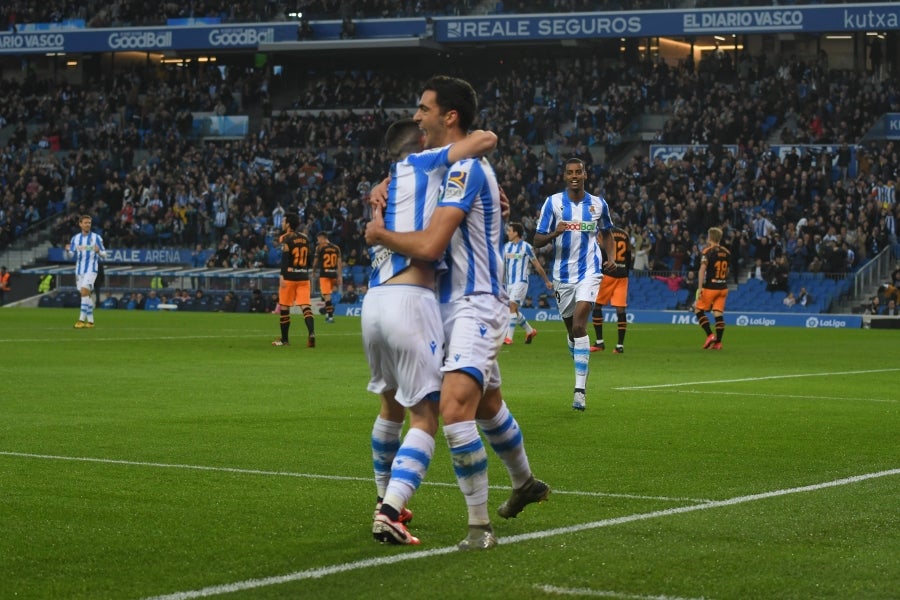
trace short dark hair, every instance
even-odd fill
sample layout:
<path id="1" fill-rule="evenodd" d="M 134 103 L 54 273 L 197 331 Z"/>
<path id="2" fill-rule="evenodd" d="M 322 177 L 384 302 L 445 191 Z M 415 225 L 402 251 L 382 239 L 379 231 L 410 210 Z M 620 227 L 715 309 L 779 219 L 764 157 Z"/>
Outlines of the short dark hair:
<path id="1" fill-rule="evenodd" d="M 394 160 L 398 160 L 411 153 L 419 151 L 422 146 L 422 133 L 418 124 L 411 118 L 404 118 L 393 123 L 388 129 L 385 135 L 385 145 L 389 153 Z"/>
<path id="2" fill-rule="evenodd" d="M 565 162 L 565 166 L 568 166 L 570 164 L 576 164 L 574 163 L 580 164 L 583 170 L 585 169 L 585 164 L 583 160 L 577 157 L 569 157 Z"/>
<path id="3" fill-rule="evenodd" d="M 521 223 L 517 222 L 509 222 L 508 227 L 512 228 L 517 234 L 520 238 L 524 237 L 524 227 Z"/>
<path id="4" fill-rule="evenodd" d="M 293 213 L 289 213 L 284 216 L 285 221 L 289 224 L 292 230 L 298 230 L 300 222 L 299 215 Z"/>
<path id="5" fill-rule="evenodd" d="M 471 84 L 463 79 L 442 75 L 437 75 L 428 80 L 423 87 L 423 91 L 433 90 L 436 95 L 436 102 L 443 114 L 451 110 L 457 111 L 460 127 L 465 133 L 469 130 L 474 122 L 478 107 L 477 95 Z"/>

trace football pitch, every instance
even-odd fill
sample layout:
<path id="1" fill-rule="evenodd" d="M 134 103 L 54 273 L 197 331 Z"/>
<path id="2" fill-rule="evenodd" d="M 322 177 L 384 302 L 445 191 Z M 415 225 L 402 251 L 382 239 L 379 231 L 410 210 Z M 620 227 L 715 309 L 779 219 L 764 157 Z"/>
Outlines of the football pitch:
<path id="1" fill-rule="evenodd" d="M 409 529 L 423 541 L 417 548 L 379 545 L 370 534 L 375 499 L 369 439 L 378 399 L 366 390 L 368 375 L 356 318 L 338 318 L 334 325 L 317 316 L 318 347 L 308 350 L 303 319 L 294 315 L 290 348 L 269 345 L 278 334 L 277 315 L 98 311 L 95 330 L 73 330 L 77 309 L 1 309 L 0 328 L 0 598 L 39 599 L 253 598 L 516 599 L 577 597 L 643 600 L 896 599 L 900 596 L 900 339 L 897 331 L 728 327 L 722 351 L 700 350 L 704 337 L 698 326 L 630 324 L 623 355 L 614 355 L 615 323 L 605 324 L 607 351 L 592 354 L 585 413 L 571 410 L 574 374 L 561 322 L 535 323 L 541 334 L 528 346 L 521 331 L 501 352 L 504 396 L 522 428 L 532 469 L 554 489 L 549 500 L 506 522 L 495 511 L 509 493 L 509 479 L 499 460 L 489 451 L 492 514 L 500 545 L 491 551 L 459 553 L 454 546 L 466 533 L 466 511 L 441 434 L 428 477 L 409 505 L 416 515 Z"/>

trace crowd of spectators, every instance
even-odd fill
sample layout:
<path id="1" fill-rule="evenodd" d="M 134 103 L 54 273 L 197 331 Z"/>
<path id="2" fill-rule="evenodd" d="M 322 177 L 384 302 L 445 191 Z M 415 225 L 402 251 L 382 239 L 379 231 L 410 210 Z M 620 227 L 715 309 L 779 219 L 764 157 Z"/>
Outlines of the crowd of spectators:
<path id="1" fill-rule="evenodd" d="M 897 206 L 893 187 L 900 173 L 900 161 L 895 143 L 866 144 L 858 151 L 858 173 L 853 177 L 842 153 L 793 152 L 783 158 L 770 151 L 768 139 L 778 129 L 787 143 L 854 145 L 883 112 L 900 110 L 900 92 L 895 81 L 861 73 L 828 70 L 826 56 L 807 63 L 796 58 L 724 60 L 713 54 L 696 68 L 686 61 L 677 66 L 651 60 L 620 66 L 589 57 L 572 58 L 570 62 L 530 56 L 460 72 L 481 92 L 479 126 L 496 131 L 502 140 L 492 160 L 511 203 L 512 219 L 522 222 L 530 236 L 543 198 L 565 187 L 560 164 L 571 155 L 584 159 L 590 171 L 589 189 L 607 196 L 617 222 L 631 231 L 641 268 L 669 272 L 695 270 L 707 227 L 722 224 L 735 261 L 735 277 L 759 258 L 766 268 L 787 263 L 789 270 L 844 274 L 896 241 Z M 189 112 L 226 104 L 224 114 L 271 101 L 266 74 L 208 68 L 188 72 L 183 69 L 131 71 L 85 87 L 28 78 L 22 83 L 3 82 L 6 93 L 0 100 L 0 116 L 15 132 L 0 157 L 0 247 L 35 224 L 51 217 L 54 243 L 62 246 L 74 231 L 76 214 L 90 213 L 109 247 L 204 247 L 216 266 L 255 266 L 270 262 L 271 236 L 287 210 L 297 210 L 312 236 L 323 230 L 342 248 L 346 264 L 365 264 L 364 229 L 368 188 L 388 172 L 389 158 L 381 147 L 382 134 L 394 119 L 410 115 L 422 76 L 393 68 L 359 74 L 309 70 L 290 101 L 270 109 L 259 130 L 237 141 L 192 140 L 186 123 Z M 592 148 L 603 145 L 611 158 L 638 115 L 657 112 L 670 117 L 656 138 L 666 144 L 704 144 L 680 159 L 654 160 L 636 153 L 621 170 L 594 163 Z"/>

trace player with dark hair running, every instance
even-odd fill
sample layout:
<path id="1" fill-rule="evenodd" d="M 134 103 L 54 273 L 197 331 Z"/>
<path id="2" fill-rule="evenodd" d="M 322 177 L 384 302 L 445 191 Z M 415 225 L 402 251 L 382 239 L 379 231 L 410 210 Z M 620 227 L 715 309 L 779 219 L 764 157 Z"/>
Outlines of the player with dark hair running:
<path id="1" fill-rule="evenodd" d="M 697 292 L 695 307 L 698 323 L 707 335 L 703 348 L 718 350 L 722 349 L 722 339 L 725 327 L 724 316 L 725 303 L 728 293 L 727 282 L 731 257 L 728 249 L 720 245 L 723 234 L 722 228 L 710 227 L 707 236 L 709 245 L 702 251 L 698 273 L 698 280 L 701 286 Z M 715 333 L 712 332 L 706 312 L 712 310 L 715 320 Z"/>
<path id="2" fill-rule="evenodd" d="M 315 339 L 314 322 L 310 299 L 309 261 L 310 257 L 310 240 L 306 234 L 298 230 L 299 226 L 299 217 L 295 212 L 284 215 L 283 233 L 278 240 L 282 251 L 279 296 L 281 337 L 272 342 L 272 346 L 288 346 L 291 320 L 291 307 L 296 305 L 301 307 L 308 332 L 307 347 L 315 347 Z"/>
<path id="3" fill-rule="evenodd" d="M 542 207 L 534 239 L 534 248 L 540 248 L 548 244 L 553 244 L 554 256 L 552 271 L 559 312 L 566 326 L 569 351 L 573 359 L 575 371 L 575 382 L 572 406 L 573 410 L 584 411 L 586 407 L 586 383 L 589 371 L 590 343 L 587 325 L 603 277 L 602 268 L 607 266 L 611 268 L 614 251 L 610 232 L 613 226 L 607 202 L 601 197 L 589 193 L 584 189 L 587 178 L 584 162 L 578 158 L 569 158 L 565 163 L 563 179 L 568 183 L 566 189 L 547 197 Z"/>
<path id="4" fill-rule="evenodd" d="M 617 343 L 613 353 L 618 354 L 624 353 L 624 341 L 627 328 L 627 306 L 628 276 L 634 261 L 634 253 L 629 234 L 621 228 L 614 226 L 612 232 L 615 254 L 612 258 L 615 262 L 615 267 L 603 267 L 604 276 L 599 289 L 594 306 L 592 317 L 596 338 L 596 344 L 590 348 L 591 352 L 601 351 L 605 349 L 603 334 L 603 325 L 604 321 L 602 308 L 608 304 L 615 308 L 617 315 Z"/>

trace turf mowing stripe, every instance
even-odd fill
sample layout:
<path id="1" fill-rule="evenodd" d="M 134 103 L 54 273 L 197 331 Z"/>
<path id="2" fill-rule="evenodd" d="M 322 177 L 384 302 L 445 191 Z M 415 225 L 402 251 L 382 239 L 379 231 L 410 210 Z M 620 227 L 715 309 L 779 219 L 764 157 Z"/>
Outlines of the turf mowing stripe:
<path id="1" fill-rule="evenodd" d="M 611 389 L 620 391 L 645 390 L 663 388 L 680 387 L 694 385 L 716 385 L 726 383 L 749 382 L 767 380 L 786 379 L 816 377 L 825 377 L 849 375 L 859 375 L 900 371 L 900 368 L 892 368 L 888 369 L 862 370 L 852 371 L 778 375 L 731 379 L 685 382 L 639 386 L 617 387 Z"/>
<path id="2" fill-rule="evenodd" d="M 0 456 L 6 456 L 39 459 L 95 463 L 134 466 L 218 472 L 253 475 L 289 477 L 338 481 L 358 481 L 370 483 L 374 480 L 369 477 L 337 476 L 277 471 L 224 467 L 135 461 L 89 457 L 78 457 L 40 454 L 5 451 L 0 451 Z M 598 492 L 578 491 L 568 491 L 553 489 L 553 494 L 586 496 L 593 497 L 604 497 L 671 502 L 679 502 L 708 503 L 708 499 L 685 498 Z M 457 487 L 458 483 L 434 482 L 423 481 L 421 485 L 441 487 Z M 511 487 L 493 485 L 490 489 L 509 491 Z"/>
<path id="3" fill-rule="evenodd" d="M 900 469 L 893 469 L 844 478 L 827 482 L 748 495 L 698 505 L 641 513 L 565 527 L 500 538 L 499 544 L 511 544 L 634 522 L 716 508 L 727 507 L 760 500 L 848 485 L 883 477 L 900 475 Z M 315 579 L 338 573 L 437 556 L 458 551 L 455 546 L 423 551 L 418 551 L 386 557 L 368 559 L 291 573 L 284 575 L 254 579 L 146 598 L 145 600 L 187 600 L 224 594 L 310 579 Z"/>

